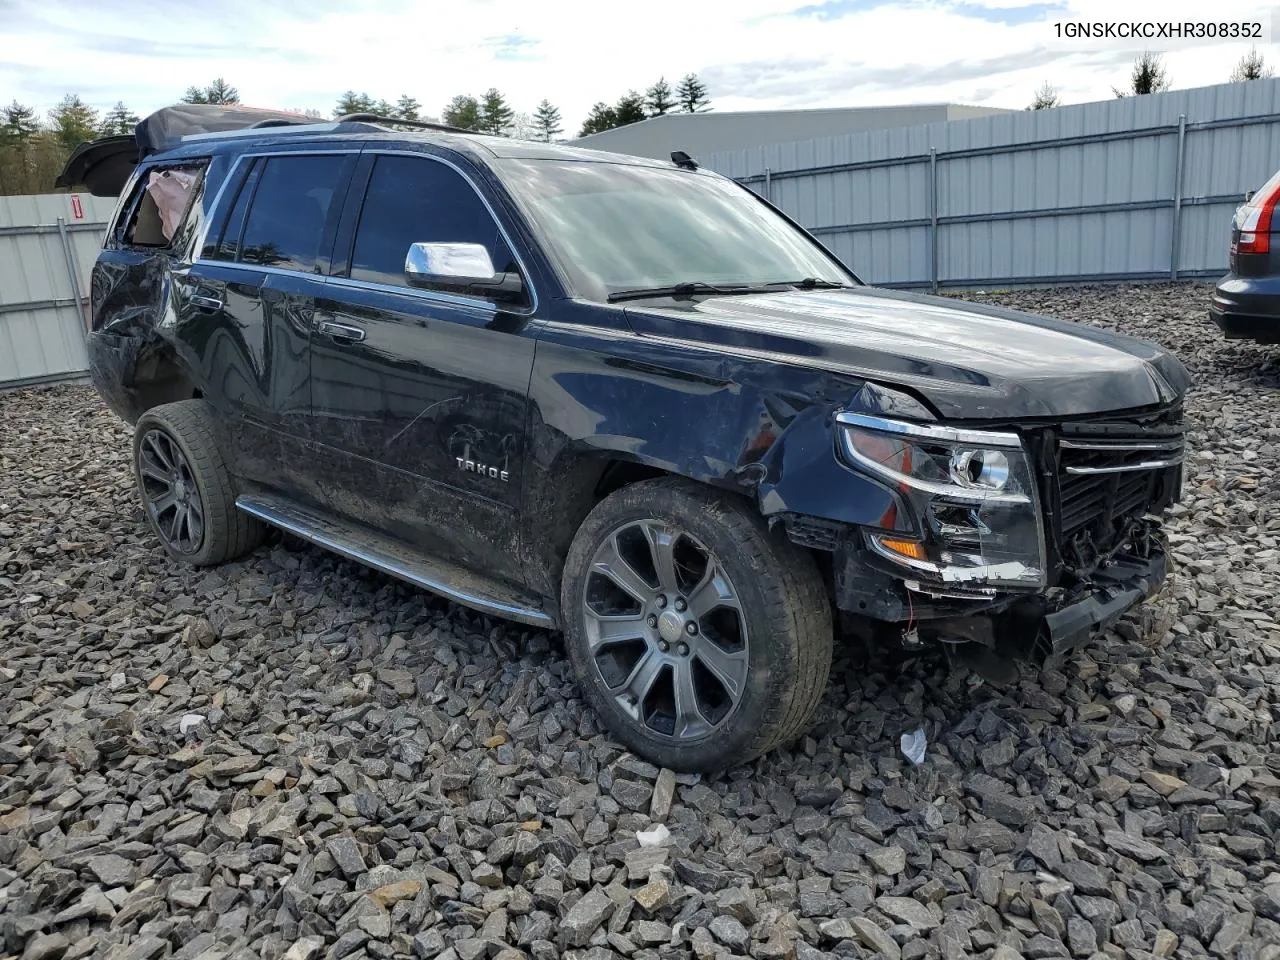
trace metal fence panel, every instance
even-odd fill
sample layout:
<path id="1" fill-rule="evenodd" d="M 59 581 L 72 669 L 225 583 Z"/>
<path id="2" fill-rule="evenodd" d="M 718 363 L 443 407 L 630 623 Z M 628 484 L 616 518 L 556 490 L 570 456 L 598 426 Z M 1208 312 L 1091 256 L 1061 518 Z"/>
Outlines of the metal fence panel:
<path id="1" fill-rule="evenodd" d="M 87 323 L 90 274 L 106 223 L 114 209 L 115 199 L 82 195 L 58 194 L 33 196 L 0 197 L 0 387 L 76 377 L 87 371 L 84 337 Z"/>
<path id="2" fill-rule="evenodd" d="M 1231 217 L 1246 190 L 1260 186 L 1280 164 L 1280 78 L 885 130 L 710 155 L 706 165 L 749 185 L 814 232 L 862 278 L 889 286 L 929 287 L 1218 275 L 1226 271 Z"/>

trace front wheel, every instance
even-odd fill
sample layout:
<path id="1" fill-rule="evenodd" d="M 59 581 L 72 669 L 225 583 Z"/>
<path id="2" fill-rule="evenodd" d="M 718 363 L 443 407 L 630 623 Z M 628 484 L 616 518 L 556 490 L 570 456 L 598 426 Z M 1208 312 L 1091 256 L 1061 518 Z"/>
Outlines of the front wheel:
<path id="1" fill-rule="evenodd" d="M 825 691 L 832 655 L 832 622 L 825 589 L 812 556 L 771 534 L 746 503 L 685 480 L 665 478 L 634 484 L 612 494 L 595 507 L 580 527 L 567 556 L 560 603 L 568 649 L 586 697 L 613 735 L 635 753 L 655 763 L 682 771 L 715 771 L 747 762 L 799 736 Z"/>

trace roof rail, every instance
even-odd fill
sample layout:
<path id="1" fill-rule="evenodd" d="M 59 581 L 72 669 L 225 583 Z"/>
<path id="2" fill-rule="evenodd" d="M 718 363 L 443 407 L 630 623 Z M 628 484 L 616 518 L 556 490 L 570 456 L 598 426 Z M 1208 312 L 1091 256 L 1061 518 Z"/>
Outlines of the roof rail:
<path id="1" fill-rule="evenodd" d="M 434 122 L 387 117 L 368 112 L 360 112 L 343 115 L 339 117 L 336 122 L 364 122 L 380 124 L 406 126 L 435 131 L 476 135 L 491 135 L 484 131 L 472 130 Z"/>
<path id="2" fill-rule="evenodd" d="M 278 118 L 271 118 L 258 121 L 250 125 L 247 129 L 255 129 L 285 126 L 310 125 L 317 122 L 322 122 L 311 118 L 294 119 Z"/>

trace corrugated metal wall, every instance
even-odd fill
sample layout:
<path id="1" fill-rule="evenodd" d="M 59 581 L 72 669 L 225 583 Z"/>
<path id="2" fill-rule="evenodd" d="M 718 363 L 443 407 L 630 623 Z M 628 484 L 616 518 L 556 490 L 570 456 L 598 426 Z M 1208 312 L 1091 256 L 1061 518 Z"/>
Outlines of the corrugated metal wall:
<path id="1" fill-rule="evenodd" d="M 1226 271 L 1231 217 L 1247 189 L 1257 189 L 1280 165 L 1280 79 L 1275 79 L 857 134 L 716 154 L 701 158 L 709 167 L 748 184 L 816 234 L 865 281 L 899 287 L 968 287 L 1027 283 L 1218 276 Z"/>
<path id="2" fill-rule="evenodd" d="M 0 197 L 0 387 L 77 377 L 88 369 L 83 336 L 87 328 L 89 277 L 115 200 L 84 195 L 58 194 L 34 196 Z"/>

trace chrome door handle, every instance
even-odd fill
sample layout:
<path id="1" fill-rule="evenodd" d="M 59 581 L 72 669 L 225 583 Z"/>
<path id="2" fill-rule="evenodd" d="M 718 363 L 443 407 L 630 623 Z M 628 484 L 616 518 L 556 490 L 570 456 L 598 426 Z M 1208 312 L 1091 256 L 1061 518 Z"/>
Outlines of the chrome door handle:
<path id="1" fill-rule="evenodd" d="M 322 321 L 316 326 L 319 332 L 336 339 L 357 342 L 364 341 L 366 334 L 361 328 L 329 321 Z"/>
<path id="2" fill-rule="evenodd" d="M 214 311 L 223 309 L 225 305 L 223 300 L 216 297 L 199 294 L 192 294 L 189 298 L 189 302 L 193 305 L 200 308 Z"/>

